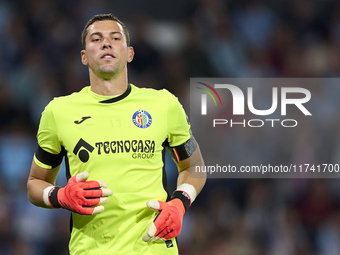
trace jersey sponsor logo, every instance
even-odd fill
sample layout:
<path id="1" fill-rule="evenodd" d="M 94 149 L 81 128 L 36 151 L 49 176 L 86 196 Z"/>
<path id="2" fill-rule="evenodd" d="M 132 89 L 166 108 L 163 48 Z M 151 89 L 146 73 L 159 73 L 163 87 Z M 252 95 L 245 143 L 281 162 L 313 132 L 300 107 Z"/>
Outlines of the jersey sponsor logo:
<path id="1" fill-rule="evenodd" d="M 111 141 L 97 142 L 95 145 L 97 149 L 98 155 L 106 154 L 127 153 L 132 153 L 132 158 L 137 159 L 149 159 L 153 157 L 154 156 L 155 146 L 155 141 L 151 140 L 121 140 L 119 141 Z"/>
<path id="2" fill-rule="evenodd" d="M 155 140 L 128 140 L 112 141 L 96 142 L 93 146 L 85 141 L 84 139 L 80 138 L 73 150 L 74 155 L 78 156 L 81 162 L 86 163 L 90 158 L 90 153 L 95 152 L 99 155 L 115 154 L 122 153 L 126 153 L 131 154 L 132 159 L 149 159 L 153 158 L 155 151 Z"/>
<path id="3" fill-rule="evenodd" d="M 137 111 L 133 114 L 132 120 L 135 126 L 136 126 L 139 128 L 148 128 L 152 123 L 152 118 L 150 114 L 146 111 L 141 109 Z"/>
<path id="4" fill-rule="evenodd" d="M 78 154 L 79 159 L 84 163 L 86 163 L 89 159 L 89 152 L 93 153 L 94 147 L 89 144 L 81 138 L 76 145 L 73 151 L 73 152 L 76 156 Z M 85 149 L 82 149 L 83 148 Z"/>
<path id="5" fill-rule="evenodd" d="M 80 124 L 86 120 L 92 117 L 90 116 L 86 116 L 82 117 L 82 118 L 79 122 L 79 120 L 74 121 L 75 124 Z"/>
<path id="6" fill-rule="evenodd" d="M 90 158 L 90 153 L 95 152 L 99 155 L 126 153 L 131 154 L 132 159 L 149 159 L 153 158 L 155 150 L 155 140 L 128 140 L 110 141 L 96 142 L 94 146 L 91 145 L 81 138 L 77 143 L 73 149 L 73 153 L 78 156 L 81 162 L 86 163 Z"/>

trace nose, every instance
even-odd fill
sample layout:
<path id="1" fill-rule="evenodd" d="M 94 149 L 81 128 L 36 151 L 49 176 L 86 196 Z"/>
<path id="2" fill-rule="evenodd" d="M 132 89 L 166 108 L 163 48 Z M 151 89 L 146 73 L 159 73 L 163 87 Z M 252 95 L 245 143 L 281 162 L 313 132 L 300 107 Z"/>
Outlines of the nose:
<path id="1" fill-rule="evenodd" d="M 112 45 L 109 38 L 104 38 L 103 41 L 102 49 L 107 49 L 107 48 L 111 49 L 112 47 Z"/>

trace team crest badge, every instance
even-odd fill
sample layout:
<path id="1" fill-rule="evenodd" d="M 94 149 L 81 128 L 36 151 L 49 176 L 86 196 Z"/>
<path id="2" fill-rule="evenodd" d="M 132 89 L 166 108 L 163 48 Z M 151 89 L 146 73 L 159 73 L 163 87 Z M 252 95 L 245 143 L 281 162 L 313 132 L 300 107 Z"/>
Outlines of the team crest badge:
<path id="1" fill-rule="evenodd" d="M 134 125 L 138 127 L 139 128 L 147 128 L 152 124 L 152 120 L 151 116 L 147 111 L 143 110 L 139 110 L 134 113 L 132 118 Z"/>

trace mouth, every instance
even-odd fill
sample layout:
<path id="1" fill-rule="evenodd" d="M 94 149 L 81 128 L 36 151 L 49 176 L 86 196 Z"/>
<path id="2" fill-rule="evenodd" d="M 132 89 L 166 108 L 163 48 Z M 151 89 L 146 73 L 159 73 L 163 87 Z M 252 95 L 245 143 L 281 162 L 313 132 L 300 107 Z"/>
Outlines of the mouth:
<path id="1" fill-rule="evenodd" d="M 112 54 L 110 53 L 106 53 L 102 55 L 101 58 L 102 59 L 113 59 L 116 57 Z"/>

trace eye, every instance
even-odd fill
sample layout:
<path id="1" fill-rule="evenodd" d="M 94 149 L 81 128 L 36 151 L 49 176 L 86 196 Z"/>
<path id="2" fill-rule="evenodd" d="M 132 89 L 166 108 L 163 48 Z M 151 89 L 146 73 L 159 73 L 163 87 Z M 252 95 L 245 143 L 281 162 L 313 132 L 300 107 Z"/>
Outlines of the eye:
<path id="1" fill-rule="evenodd" d="M 119 37 L 116 37 L 112 38 L 116 41 L 118 41 L 122 39 Z"/>
<path id="2" fill-rule="evenodd" d="M 91 40 L 94 42 L 97 42 L 101 40 L 99 38 L 95 38 Z"/>

